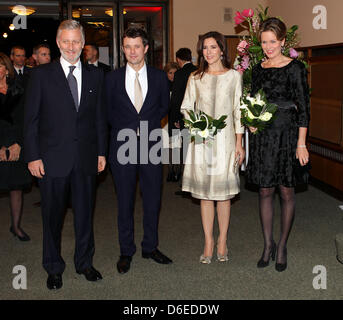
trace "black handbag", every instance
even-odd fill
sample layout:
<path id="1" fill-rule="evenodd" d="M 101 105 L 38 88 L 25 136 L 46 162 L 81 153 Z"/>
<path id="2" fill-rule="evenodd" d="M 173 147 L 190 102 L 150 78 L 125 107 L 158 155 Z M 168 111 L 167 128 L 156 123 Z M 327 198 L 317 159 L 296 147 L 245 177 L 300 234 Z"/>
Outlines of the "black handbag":
<path id="1" fill-rule="evenodd" d="M 296 184 L 308 184 L 308 183 L 310 176 L 310 171 L 312 167 L 310 161 L 305 165 L 303 166 L 300 165 L 299 159 L 295 159 L 293 167 L 294 174 L 295 176 Z"/>

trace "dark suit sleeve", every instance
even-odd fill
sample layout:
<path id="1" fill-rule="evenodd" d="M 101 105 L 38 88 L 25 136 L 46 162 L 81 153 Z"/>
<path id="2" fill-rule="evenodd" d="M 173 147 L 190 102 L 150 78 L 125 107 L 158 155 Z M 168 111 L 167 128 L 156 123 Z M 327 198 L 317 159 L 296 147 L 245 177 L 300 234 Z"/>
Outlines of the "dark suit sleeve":
<path id="1" fill-rule="evenodd" d="M 37 160 L 41 158 L 40 154 L 38 133 L 39 129 L 40 114 L 41 96 L 41 86 L 40 82 L 41 80 L 39 76 L 38 70 L 32 70 L 30 76 L 27 87 L 25 97 L 24 110 L 24 151 L 25 149 L 24 158 L 26 162 L 28 162 Z"/>
<path id="2" fill-rule="evenodd" d="M 161 102 L 161 107 L 160 120 L 161 120 L 166 116 L 168 112 L 170 99 L 170 95 L 168 79 L 165 73 L 166 72 L 161 72 L 162 76 L 161 83 L 161 90 L 160 95 L 161 99 L 160 104 Z"/>
<path id="3" fill-rule="evenodd" d="M 186 77 L 181 73 L 176 72 L 175 75 L 171 97 L 170 106 L 170 117 L 171 123 L 173 123 L 179 121 L 183 119 L 183 115 L 180 113 L 180 109 L 184 96 L 185 90 L 187 83 L 188 77 Z"/>
<path id="4" fill-rule="evenodd" d="M 104 72 L 101 70 L 99 70 L 98 93 L 96 117 L 96 122 L 98 142 L 98 156 L 107 156 L 107 149 L 108 141 L 107 139 L 108 135 L 108 131 L 106 111 L 106 100 L 104 86 Z"/>

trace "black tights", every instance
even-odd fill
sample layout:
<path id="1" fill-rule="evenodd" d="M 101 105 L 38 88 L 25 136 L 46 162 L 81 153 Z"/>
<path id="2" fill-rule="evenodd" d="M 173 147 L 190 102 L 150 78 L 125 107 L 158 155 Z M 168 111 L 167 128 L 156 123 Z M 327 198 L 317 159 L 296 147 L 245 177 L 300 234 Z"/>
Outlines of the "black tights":
<path id="1" fill-rule="evenodd" d="M 285 263 L 287 259 L 287 255 L 286 250 L 287 242 L 293 222 L 295 213 L 295 199 L 294 188 L 290 188 L 280 185 L 279 188 L 281 208 L 281 233 L 279 242 L 277 248 L 277 263 Z M 275 191 L 275 187 L 270 188 L 259 188 L 259 203 L 261 224 L 264 237 L 264 246 L 263 261 L 268 261 L 273 242 L 273 227 L 274 205 L 273 206 Z"/>
<path id="2" fill-rule="evenodd" d="M 10 202 L 11 220 L 12 226 L 15 232 L 21 236 L 23 236 L 23 235 L 20 229 L 20 225 L 23 209 L 23 194 L 22 190 L 14 190 L 10 191 Z"/>

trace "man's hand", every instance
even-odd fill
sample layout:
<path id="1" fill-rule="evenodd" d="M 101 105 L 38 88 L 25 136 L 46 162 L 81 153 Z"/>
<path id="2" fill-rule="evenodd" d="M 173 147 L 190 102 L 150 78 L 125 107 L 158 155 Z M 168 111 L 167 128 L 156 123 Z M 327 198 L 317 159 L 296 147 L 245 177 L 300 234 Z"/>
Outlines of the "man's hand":
<path id="1" fill-rule="evenodd" d="M 18 161 L 19 159 L 21 148 L 17 143 L 16 143 L 8 147 L 9 152 L 9 156 L 8 161 Z"/>
<path id="2" fill-rule="evenodd" d="M 2 148 L 1 146 L 0 153 L 0 161 L 7 161 L 6 153 L 6 149 L 7 149 L 4 145 Z"/>
<path id="3" fill-rule="evenodd" d="M 44 166 L 42 160 L 40 159 L 38 160 L 32 161 L 28 163 L 28 168 L 31 174 L 36 177 L 39 178 L 43 178 L 43 177 L 45 174 Z"/>
<path id="4" fill-rule="evenodd" d="M 106 164 L 106 158 L 103 156 L 98 156 L 98 173 L 102 172 L 103 171 L 104 171 Z"/>

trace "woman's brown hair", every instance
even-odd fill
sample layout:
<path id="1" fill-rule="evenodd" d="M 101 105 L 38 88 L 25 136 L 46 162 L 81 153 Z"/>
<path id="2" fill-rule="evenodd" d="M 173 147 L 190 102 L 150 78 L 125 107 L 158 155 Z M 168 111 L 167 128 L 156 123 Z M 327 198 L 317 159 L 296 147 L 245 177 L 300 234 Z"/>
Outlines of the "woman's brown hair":
<path id="1" fill-rule="evenodd" d="M 277 39 L 277 40 L 281 41 L 286 38 L 287 32 L 287 27 L 280 19 L 273 17 L 262 22 L 259 29 L 259 32 L 258 37 L 260 42 L 261 40 L 261 35 L 263 32 L 270 31 L 274 33 Z"/>
<path id="2" fill-rule="evenodd" d="M 230 69 L 231 68 L 230 63 L 230 59 L 228 54 L 228 50 L 225 38 L 221 33 L 215 31 L 211 31 L 201 36 L 199 40 L 197 45 L 198 61 L 198 69 L 195 73 L 195 75 L 200 75 L 200 78 L 208 69 L 208 64 L 203 55 L 203 48 L 205 39 L 211 38 L 215 39 L 220 49 L 223 53 L 221 61 L 224 67 L 228 69 Z"/>
<path id="3" fill-rule="evenodd" d="M 175 62 L 169 62 L 164 66 L 163 70 L 167 73 L 172 69 L 174 69 L 178 70 L 179 68 L 178 64 Z"/>
<path id="4" fill-rule="evenodd" d="M 14 72 L 15 72 L 13 67 L 11 61 L 7 55 L 1 52 L 0 53 L 0 64 L 4 66 L 7 70 L 8 71 L 8 75 L 7 82 L 10 80 L 14 79 Z"/>

